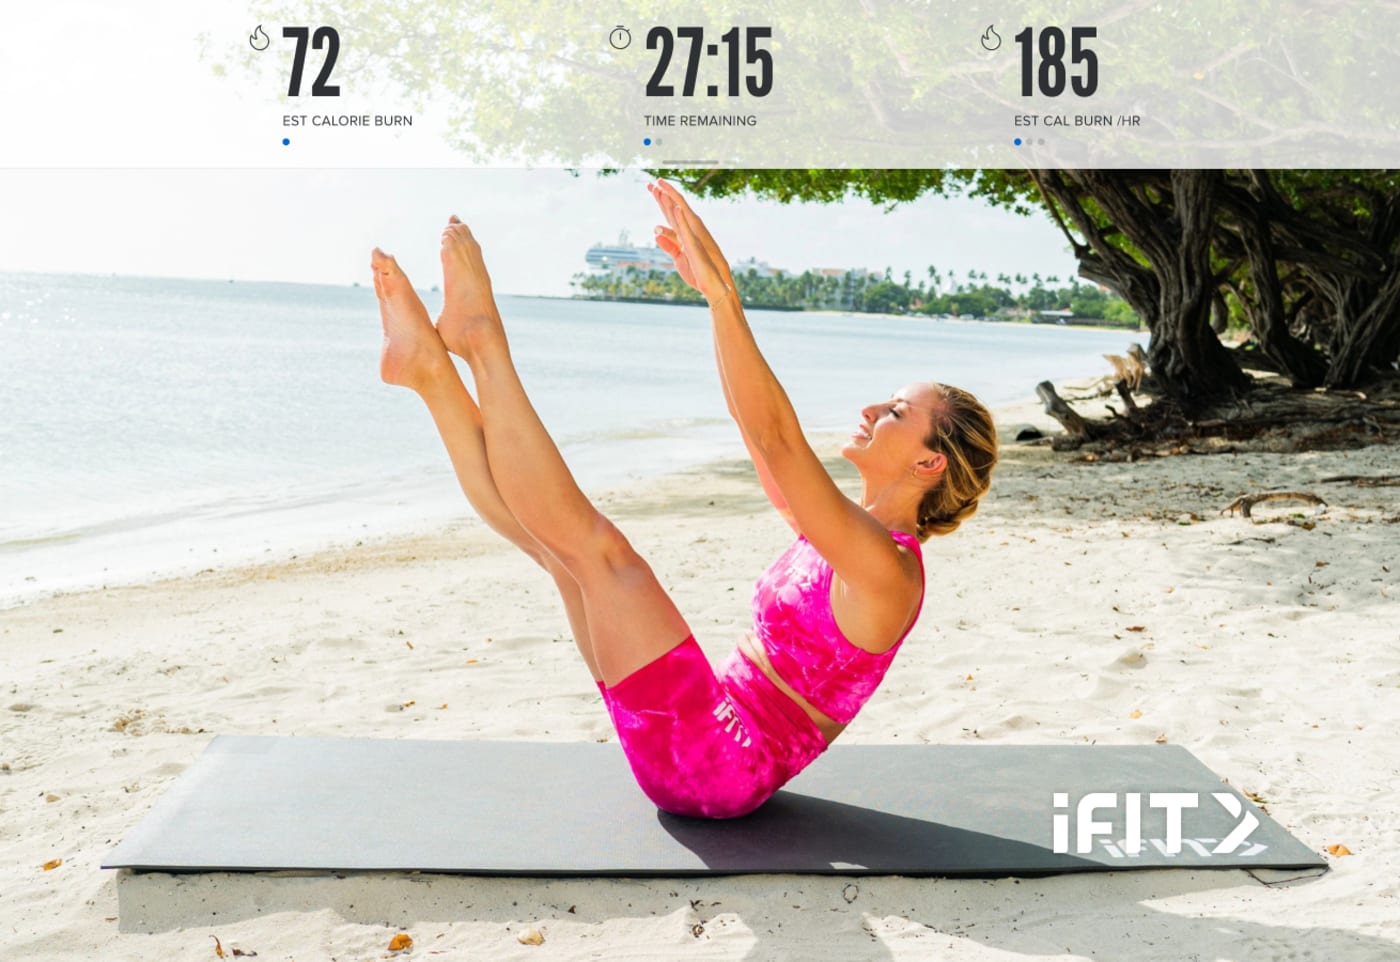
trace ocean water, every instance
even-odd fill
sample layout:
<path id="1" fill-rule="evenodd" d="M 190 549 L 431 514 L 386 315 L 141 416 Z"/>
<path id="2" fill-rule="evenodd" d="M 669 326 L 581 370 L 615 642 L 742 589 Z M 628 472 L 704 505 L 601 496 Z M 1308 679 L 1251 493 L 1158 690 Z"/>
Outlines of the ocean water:
<path id="1" fill-rule="evenodd" d="M 425 410 L 413 395 L 378 381 L 379 321 L 371 288 L 67 275 L 0 274 L 0 607 L 55 591 L 126 582 L 290 553 L 394 532 L 424 530 L 470 515 Z M 586 489 L 654 477 L 722 455 L 743 453 L 715 376 L 706 312 L 700 308 L 505 297 L 500 299 L 517 364 L 534 403 Z M 754 311 L 749 321 L 810 432 L 852 429 L 863 406 L 914 380 L 935 379 L 968 388 L 993 407 L 1031 397 L 1038 381 L 1105 371 L 1101 353 L 1122 353 L 1132 334 L 1032 326 Z M 440 308 L 440 294 L 423 291 L 430 312 Z"/>

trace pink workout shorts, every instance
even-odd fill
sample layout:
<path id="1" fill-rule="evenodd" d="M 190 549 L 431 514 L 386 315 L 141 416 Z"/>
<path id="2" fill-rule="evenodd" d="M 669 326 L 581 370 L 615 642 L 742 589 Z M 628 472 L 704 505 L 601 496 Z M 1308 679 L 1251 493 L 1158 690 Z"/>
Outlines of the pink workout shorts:
<path id="1" fill-rule="evenodd" d="M 642 790 L 659 808 L 675 814 L 711 818 L 734 818 L 753 811 L 826 749 L 826 740 L 812 720 L 737 649 L 721 665 L 718 677 L 692 636 L 670 651 L 610 688 L 599 684 L 628 761 Z"/>

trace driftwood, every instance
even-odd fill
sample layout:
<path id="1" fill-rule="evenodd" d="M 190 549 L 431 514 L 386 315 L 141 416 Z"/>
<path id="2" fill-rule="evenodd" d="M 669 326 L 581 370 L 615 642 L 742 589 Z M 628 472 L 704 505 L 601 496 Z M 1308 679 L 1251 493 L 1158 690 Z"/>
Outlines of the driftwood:
<path id="1" fill-rule="evenodd" d="M 1131 418 L 1139 415 L 1140 410 L 1131 394 L 1133 389 L 1126 380 L 1121 379 L 1113 386 L 1123 401 L 1129 417 Z"/>
<path id="2" fill-rule="evenodd" d="M 1236 499 L 1220 513 L 1228 512 L 1232 514 L 1238 510 L 1243 518 L 1251 518 L 1251 508 L 1258 503 L 1277 501 L 1286 501 L 1297 502 L 1314 505 L 1326 506 L 1326 502 L 1317 496 L 1307 492 L 1269 492 L 1242 496 Z"/>
<path id="3" fill-rule="evenodd" d="M 1322 483 L 1349 483 L 1363 487 L 1400 486 L 1400 475 L 1361 476 L 1357 475 L 1346 475 L 1342 476 L 1334 476 L 1321 479 Z"/>
<path id="4" fill-rule="evenodd" d="M 1106 354 L 1102 356 L 1108 360 L 1114 369 L 1114 382 L 1126 382 L 1129 389 L 1136 391 L 1139 387 L 1145 371 L 1145 365 L 1138 355 L 1132 352 L 1131 348 L 1138 345 L 1130 345 L 1130 351 L 1128 357 L 1112 354 Z"/>
<path id="5" fill-rule="evenodd" d="M 1110 407 L 1111 416 L 1108 420 L 1084 418 L 1045 381 L 1035 389 L 1048 414 L 1061 423 L 1065 432 L 1051 437 L 1051 446 L 1058 451 L 1079 450 L 1092 461 L 1129 461 L 1144 457 L 1254 450 L 1281 453 L 1298 451 L 1350 449 L 1400 438 L 1400 377 L 1380 382 L 1368 400 L 1361 400 L 1354 392 L 1296 391 L 1277 377 L 1258 380 L 1248 395 L 1200 408 L 1189 414 L 1169 398 L 1151 397 L 1150 405 L 1114 384 L 1127 409 L 1124 415 Z M 1365 486 L 1400 484 L 1393 475 L 1380 480 L 1353 482 Z"/>
<path id="6" fill-rule="evenodd" d="M 1043 403 L 1046 414 L 1056 419 L 1071 437 L 1082 440 L 1091 437 L 1088 423 L 1059 396 L 1052 382 L 1046 380 L 1037 385 L 1036 393 Z"/>
<path id="7" fill-rule="evenodd" d="M 1075 401 L 1105 395 L 1117 390 L 1121 393 L 1118 383 L 1126 383 L 1128 391 L 1137 392 L 1141 390 L 1143 381 L 1148 373 L 1147 357 L 1141 346 L 1133 342 L 1128 348 L 1126 355 L 1106 354 L 1101 355 L 1113 367 L 1113 373 L 1100 377 L 1088 390 L 1092 393 L 1082 398 L 1070 398 Z M 1136 406 L 1130 404 L 1130 413 Z"/>

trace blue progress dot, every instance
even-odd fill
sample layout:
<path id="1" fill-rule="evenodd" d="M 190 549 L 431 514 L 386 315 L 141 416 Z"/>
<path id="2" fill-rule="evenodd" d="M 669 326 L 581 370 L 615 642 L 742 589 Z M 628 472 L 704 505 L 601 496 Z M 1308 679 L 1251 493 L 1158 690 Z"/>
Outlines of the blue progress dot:
<path id="1" fill-rule="evenodd" d="M 283 138 L 282 143 L 285 146 L 290 144 L 290 139 L 288 138 Z"/>
<path id="2" fill-rule="evenodd" d="M 1019 146 L 1022 144 L 1022 139 L 1018 137 L 1014 139 L 1014 145 Z"/>
<path id="3" fill-rule="evenodd" d="M 644 139 L 644 145 L 646 146 L 650 146 L 652 142 L 650 137 Z"/>

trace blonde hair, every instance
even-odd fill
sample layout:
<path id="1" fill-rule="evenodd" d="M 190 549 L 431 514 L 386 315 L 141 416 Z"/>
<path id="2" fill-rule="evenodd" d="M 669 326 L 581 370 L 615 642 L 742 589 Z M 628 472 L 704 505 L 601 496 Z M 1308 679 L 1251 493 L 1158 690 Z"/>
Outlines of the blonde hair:
<path id="1" fill-rule="evenodd" d="M 917 535 L 921 542 L 932 536 L 949 534 L 977 511 L 980 499 L 990 487 L 992 473 L 998 458 L 998 440 L 991 413 L 970 393 L 949 385 L 933 384 L 934 388 L 942 394 L 945 404 L 942 412 L 933 417 L 932 432 L 924 443 L 931 451 L 942 453 L 947 459 L 946 469 L 937 484 L 926 493 L 919 507 Z"/>

